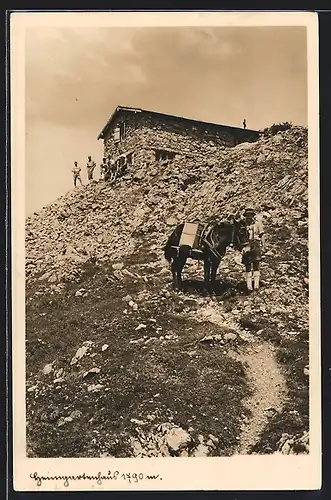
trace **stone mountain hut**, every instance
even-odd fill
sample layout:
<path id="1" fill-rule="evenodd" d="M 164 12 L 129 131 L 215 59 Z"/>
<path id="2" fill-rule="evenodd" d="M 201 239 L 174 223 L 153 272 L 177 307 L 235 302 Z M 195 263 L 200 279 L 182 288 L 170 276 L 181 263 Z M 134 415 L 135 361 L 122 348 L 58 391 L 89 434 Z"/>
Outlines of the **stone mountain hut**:
<path id="1" fill-rule="evenodd" d="M 118 106 L 111 116 L 98 137 L 104 141 L 104 156 L 108 159 L 112 159 L 122 165 L 135 165 L 141 167 L 158 161 L 194 157 L 206 158 L 217 150 L 235 146 L 240 143 L 256 141 L 259 137 L 258 131 L 199 121 L 136 108 Z"/>

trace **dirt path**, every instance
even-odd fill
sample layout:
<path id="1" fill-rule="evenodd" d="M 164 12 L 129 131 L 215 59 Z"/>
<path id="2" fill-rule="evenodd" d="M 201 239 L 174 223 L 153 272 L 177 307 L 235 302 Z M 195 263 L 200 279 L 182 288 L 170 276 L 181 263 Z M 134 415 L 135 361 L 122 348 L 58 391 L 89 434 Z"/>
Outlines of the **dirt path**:
<path id="1" fill-rule="evenodd" d="M 266 342 L 258 345 L 252 346 L 244 352 L 235 355 L 234 357 L 245 364 L 247 376 L 251 383 L 254 393 L 246 400 L 245 405 L 251 412 L 251 418 L 243 425 L 240 442 L 238 447 L 237 454 L 248 454 L 251 447 L 257 442 L 260 435 L 270 418 L 277 412 L 281 411 L 284 398 L 286 394 L 286 381 L 277 364 L 272 348 Z"/>
<path id="2" fill-rule="evenodd" d="M 244 403 L 246 407 L 251 413 L 251 417 L 246 419 L 242 424 L 239 444 L 235 454 L 244 455 L 250 453 L 251 447 L 257 443 L 261 434 L 271 417 L 282 410 L 283 403 L 287 392 L 286 380 L 280 369 L 275 357 L 274 349 L 269 343 L 259 341 L 256 336 L 244 330 L 238 331 L 238 326 L 235 321 L 227 316 L 226 322 L 227 326 L 237 330 L 241 338 L 246 341 L 245 346 L 238 351 L 229 350 L 227 354 L 244 365 L 246 374 L 253 393 Z M 213 305 L 211 305 L 200 308 L 198 316 L 203 319 L 222 327 L 225 325 L 224 315 L 216 310 Z"/>

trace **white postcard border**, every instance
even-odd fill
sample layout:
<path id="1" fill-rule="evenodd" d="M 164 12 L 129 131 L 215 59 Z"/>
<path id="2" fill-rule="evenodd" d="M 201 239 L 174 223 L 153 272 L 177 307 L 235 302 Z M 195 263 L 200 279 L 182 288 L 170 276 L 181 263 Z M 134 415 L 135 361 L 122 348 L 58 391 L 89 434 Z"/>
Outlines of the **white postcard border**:
<path id="1" fill-rule="evenodd" d="M 318 83 L 318 20 L 316 14 L 304 12 L 193 12 L 87 13 L 18 13 L 11 14 L 11 121 L 12 155 L 11 173 L 12 193 L 12 313 L 13 446 L 14 489 L 21 491 L 145 490 L 265 490 L 318 489 L 321 485 L 321 398 L 320 311 L 319 148 Z M 287 456 L 279 454 L 262 456 L 239 456 L 222 458 L 140 459 L 72 459 L 66 458 L 46 459 L 26 458 L 25 451 L 25 250 L 25 91 L 25 28 L 41 26 L 81 27 L 90 26 L 156 26 L 307 26 L 308 66 L 308 119 L 309 141 L 309 211 L 310 363 L 310 430 L 311 452 L 306 456 Z M 29 475 L 56 476 L 85 474 L 107 474 L 108 470 L 159 476 L 156 480 L 132 482 L 125 480 L 103 480 L 100 485 L 95 481 L 69 479 L 67 486 L 65 479 L 39 481 Z"/>

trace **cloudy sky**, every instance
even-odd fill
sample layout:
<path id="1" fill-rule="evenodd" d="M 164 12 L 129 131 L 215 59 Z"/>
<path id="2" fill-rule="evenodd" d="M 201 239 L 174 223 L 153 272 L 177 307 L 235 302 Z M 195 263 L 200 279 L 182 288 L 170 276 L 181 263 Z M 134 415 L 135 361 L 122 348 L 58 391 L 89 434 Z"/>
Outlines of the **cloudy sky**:
<path id="1" fill-rule="evenodd" d="M 102 157 L 102 141 L 97 141 L 97 136 L 117 105 L 137 107 L 212 122 L 241 127 L 245 117 L 248 128 L 260 129 L 281 121 L 291 121 L 295 124 L 307 125 L 306 38 L 305 27 L 251 27 L 115 28 L 35 28 L 26 29 L 26 210 L 28 215 L 73 188 L 71 170 L 74 159 L 84 168 L 88 154 L 99 163 Z M 87 179 L 83 169 L 83 182 Z"/>

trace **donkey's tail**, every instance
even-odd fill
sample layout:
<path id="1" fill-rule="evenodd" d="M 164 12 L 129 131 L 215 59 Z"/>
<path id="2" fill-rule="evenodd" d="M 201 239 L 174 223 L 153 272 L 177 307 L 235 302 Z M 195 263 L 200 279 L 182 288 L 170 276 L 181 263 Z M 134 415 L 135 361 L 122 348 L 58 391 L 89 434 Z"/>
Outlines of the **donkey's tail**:
<path id="1" fill-rule="evenodd" d="M 176 227 L 176 228 L 169 237 L 166 244 L 164 248 L 164 255 L 166 260 L 171 263 L 172 259 L 177 256 L 176 255 L 176 251 L 177 250 L 172 247 L 177 247 L 177 245 L 179 245 L 180 238 L 184 224 L 180 224 L 180 225 Z"/>

